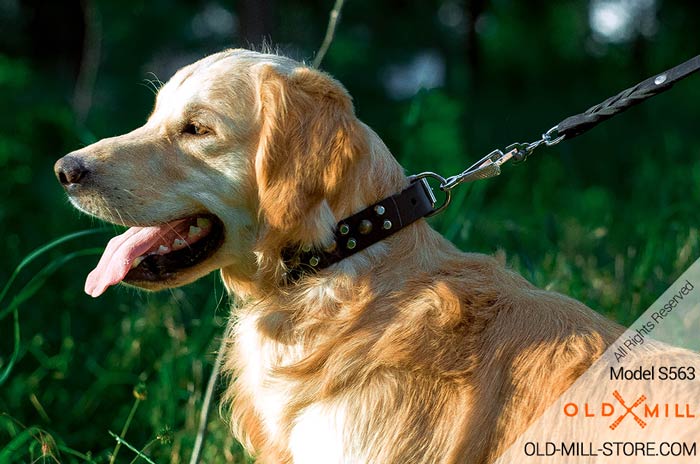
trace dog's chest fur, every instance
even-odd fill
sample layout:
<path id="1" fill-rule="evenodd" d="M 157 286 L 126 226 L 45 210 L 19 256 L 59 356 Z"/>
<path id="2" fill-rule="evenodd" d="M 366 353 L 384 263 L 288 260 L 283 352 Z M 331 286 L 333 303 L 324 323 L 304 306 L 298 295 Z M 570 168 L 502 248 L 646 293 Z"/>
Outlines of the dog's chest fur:
<path id="1" fill-rule="evenodd" d="M 261 329 L 260 315 L 248 314 L 238 320 L 235 331 L 237 351 L 238 377 L 236 381 L 236 390 L 247 398 L 258 419 L 266 442 L 283 453 L 288 452 L 293 462 L 316 463 L 334 463 L 346 462 L 351 447 L 345 432 L 347 415 L 342 402 L 311 402 L 300 409 L 294 407 L 295 402 L 299 400 L 300 391 L 305 389 L 301 383 L 279 373 L 279 369 L 292 365 L 306 357 L 307 353 L 300 343 L 282 343 L 272 338 Z"/>
<path id="2" fill-rule="evenodd" d="M 302 358 L 301 348 L 297 345 L 284 345 L 263 334 L 259 327 L 259 315 L 246 315 L 239 319 L 236 330 L 236 343 L 238 350 L 239 376 L 237 380 L 240 388 L 251 392 L 255 409 L 260 416 L 266 431 L 269 435 L 278 436 L 281 431 L 281 420 L 290 395 L 290 385 L 286 382 L 281 381 L 273 372 L 278 368 L 290 365 Z"/>

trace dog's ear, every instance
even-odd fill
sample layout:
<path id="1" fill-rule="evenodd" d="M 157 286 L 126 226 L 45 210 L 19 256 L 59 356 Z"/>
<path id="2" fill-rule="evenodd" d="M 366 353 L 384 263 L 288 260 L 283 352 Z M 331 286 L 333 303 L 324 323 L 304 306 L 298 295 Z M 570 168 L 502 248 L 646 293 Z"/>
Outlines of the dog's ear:
<path id="1" fill-rule="evenodd" d="M 321 72 L 302 67 L 286 74 L 270 65 L 263 65 L 259 71 L 258 88 L 262 127 L 255 165 L 261 213 L 271 235 L 303 243 L 321 244 L 329 239 L 336 221 L 332 207 L 340 203 L 342 195 L 354 196 L 357 180 L 354 174 L 360 158 L 368 153 L 365 133 L 355 116 L 351 98 L 340 84 Z"/>

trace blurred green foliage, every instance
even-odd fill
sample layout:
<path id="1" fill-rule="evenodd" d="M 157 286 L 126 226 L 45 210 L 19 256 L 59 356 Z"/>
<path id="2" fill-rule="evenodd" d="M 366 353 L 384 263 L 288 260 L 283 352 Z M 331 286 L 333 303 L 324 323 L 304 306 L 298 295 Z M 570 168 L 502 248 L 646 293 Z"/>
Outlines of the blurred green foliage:
<path id="1" fill-rule="evenodd" d="M 632 18 L 627 37 L 602 36 L 591 25 L 596 1 L 393 1 L 348 0 L 324 68 L 345 84 L 354 98 L 358 115 L 378 132 L 410 173 L 428 170 L 453 175 L 486 153 L 516 141 L 530 141 L 564 117 L 580 111 L 645 78 L 699 53 L 696 37 L 700 24 L 700 2 L 618 2 L 630 8 L 638 3 L 652 6 Z M 101 138 L 129 131 L 145 121 L 154 99 L 146 79 L 165 81 L 180 66 L 219 49 L 259 44 L 263 36 L 291 57 L 310 60 L 322 40 L 332 1 L 183 1 L 98 0 L 49 2 L 0 1 L 0 199 L 0 287 L 6 283 L 16 265 L 35 248 L 63 234 L 95 226 L 95 221 L 73 210 L 53 176 L 52 165 L 61 155 Z M 509 167 L 496 179 L 461 187 L 451 208 L 430 221 L 464 250 L 497 254 L 536 285 L 568 294 L 622 323 L 629 324 L 699 255 L 697 212 L 700 193 L 699 77 L 695 77 L 579 138 L 539 152 L 525 164 Z M 157 462 L 183 462 L 190 457 L 204 391 L 229 305 L 216 275 L 184 288 L 153 295 L 117 287 L 95 301 L 82 293 L 83 282 L 96 257 L 73 260 L 52 275 L 38 293 L 20 306 L 21 343 L 17 365 L 0 389 L 0 460 L 29 463 L 43 456 L 47 462 L 107 462 L 116 442 L 108 432 L 120 432 L 134 404 L 133 387 L 142 382 L 149 393 L 136 409 L 125 439 Z M 214 412 L 202 462 L 246 462 L 240 447 L 229 437 L 226 424 Z M 13 288 L 21 288 L 47 263 L 76 250 L 105 245 L 108 233 L 62 245 L 24 270 Z M 0 368 L 6 368 L 13 346 L 12 316 L 0 320 Z M 421 58 L 428 61 L 432 88 L 407 87 Z M 122 447 L 116 462 L 131 462 L 136 454 Z"/>

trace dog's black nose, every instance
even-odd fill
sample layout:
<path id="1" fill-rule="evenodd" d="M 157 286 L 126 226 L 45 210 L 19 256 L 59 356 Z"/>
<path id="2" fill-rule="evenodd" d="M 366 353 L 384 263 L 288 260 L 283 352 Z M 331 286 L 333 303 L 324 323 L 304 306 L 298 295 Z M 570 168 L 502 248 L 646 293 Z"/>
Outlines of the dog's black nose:
<path id="1" fill-rule="evenodd" d="M 57 161 L 54 166 L 55 173 L 60 183 L 65 187 L 72 184 L 79 184 L 88 172 L 81 160 L 75 156 L 67 155 Z"/>

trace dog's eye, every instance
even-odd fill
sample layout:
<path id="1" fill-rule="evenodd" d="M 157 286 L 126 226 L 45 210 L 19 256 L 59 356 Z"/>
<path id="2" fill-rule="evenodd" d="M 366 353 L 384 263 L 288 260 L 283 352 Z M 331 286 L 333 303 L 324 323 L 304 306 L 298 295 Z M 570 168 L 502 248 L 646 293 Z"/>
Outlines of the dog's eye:
<path id="1" fill-rule="evenodd" d="M 184 134 L 196 135 L 199 136 L 208 134 L 211 131 L 206 127 L 196 122 L 192 122 L 187 124 L 183 127 L 182 132 Z"/>

